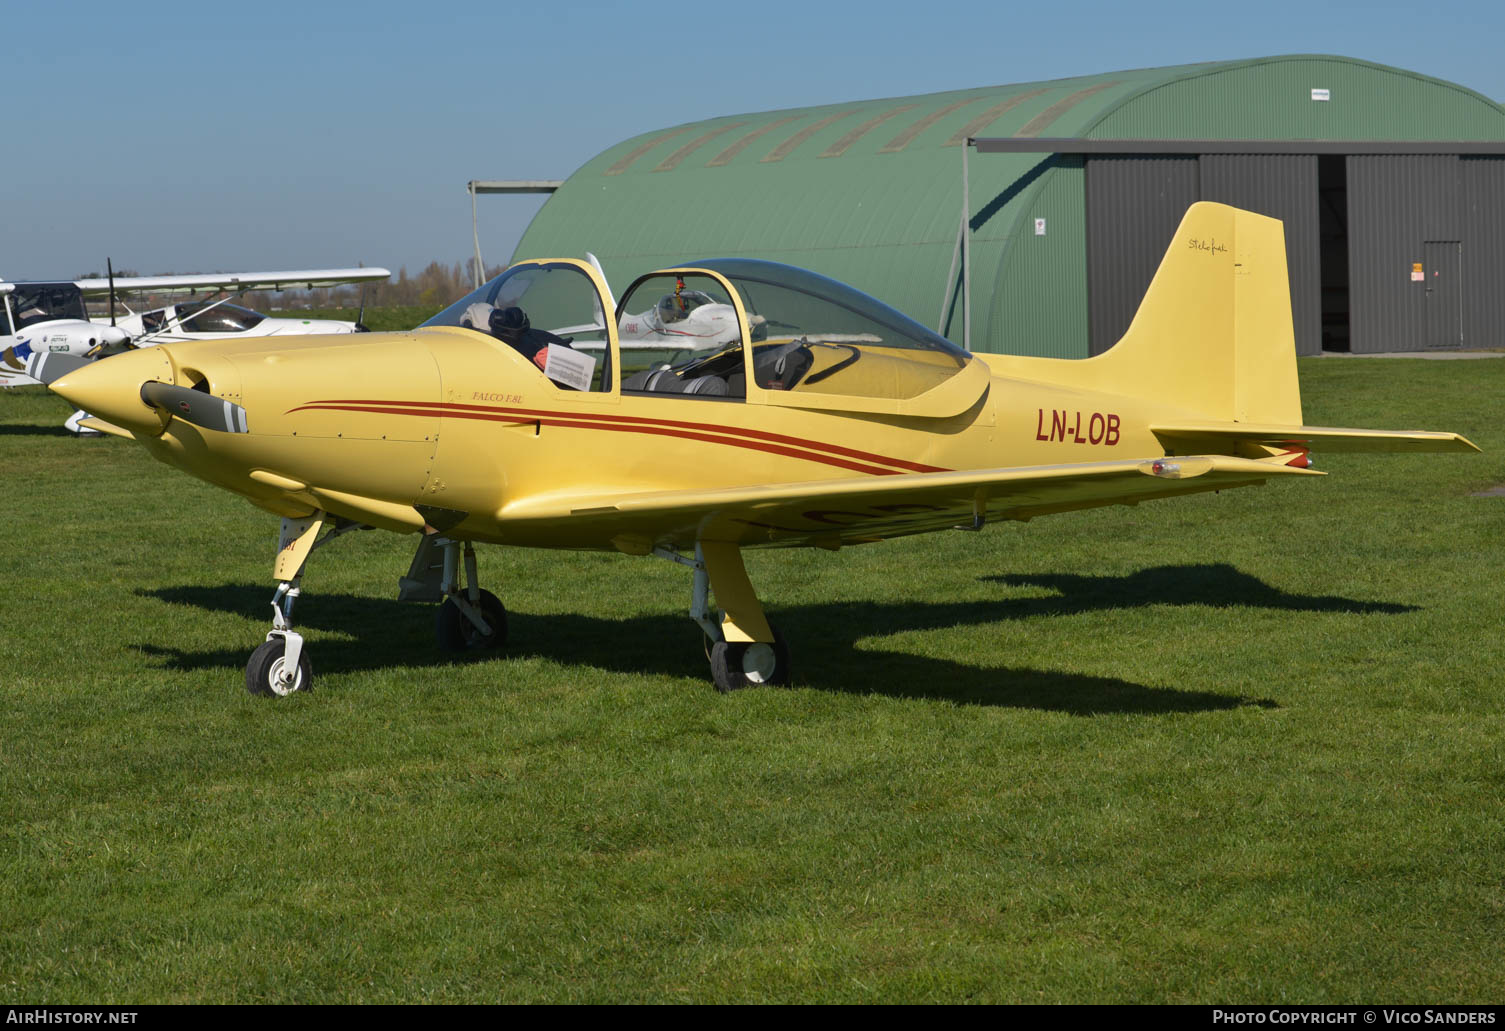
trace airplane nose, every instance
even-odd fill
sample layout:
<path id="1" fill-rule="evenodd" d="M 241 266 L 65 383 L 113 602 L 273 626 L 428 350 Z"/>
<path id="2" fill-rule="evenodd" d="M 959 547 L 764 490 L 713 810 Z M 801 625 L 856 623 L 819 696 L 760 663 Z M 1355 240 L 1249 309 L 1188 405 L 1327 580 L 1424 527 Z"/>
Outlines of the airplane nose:
<path id="1" fill-rule="evenodd" d="M 161 435 L 168 423 L 169 413 L 143 399 L 143 386 L 150 383 L 175 384 L 175 369 L 166 347 L 152 347 L 127 352 L 85 364 L 52 381 L 49 388 L 77 406 L 106 421 L 126 429 L 152 436 Z"/>

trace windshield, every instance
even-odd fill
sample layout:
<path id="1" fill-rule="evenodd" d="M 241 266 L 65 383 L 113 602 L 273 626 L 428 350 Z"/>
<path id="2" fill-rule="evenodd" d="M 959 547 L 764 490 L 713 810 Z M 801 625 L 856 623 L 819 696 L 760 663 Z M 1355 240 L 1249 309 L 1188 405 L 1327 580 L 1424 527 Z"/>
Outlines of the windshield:
<path id="1" fill-rule="evenodd" d="M 10 298 L 16 329 L 47 321 L 66 319 L 88 320 L 81 292 L 74 283 L 30 283 L 26 284 L 16 284 Z"/>
<path id="2" fill-rule="evenodd" d="M 560 263 L 520 265 L 508 270 L 429 319 L 421 327 L 450 326 L 471 328 L 477 304 L 500 310 L 524 308 L 532 326 L 559 335 L 579 335 L 595 343 L 598 350 L 603 347 L 605 321 L 597 292 L 587 277 L 572 265 Z M 583 340 L 574 345 L 579 348 L 588 341 Z"/>
<path id="3" fill-rule="evenodd" d="M 210 306 L 212 302 L 199 302 L 178 305 L 177 310 L 182 330 L 190 332 L 242 332 L 252 329 L 264 320 L 265 316 L 250 309 L 226 303 Z"/>
<path id="4" fill-rule="evenodd" d="M 611 390 L 609 336 L 599 292 L 590 277 L 575 265 L 559 262 L 518 264 L 448 307 L 418 327 L 459 327 L 510 346 L 535 364 L 548 379 L 561 388 L 591 391 Z"/>

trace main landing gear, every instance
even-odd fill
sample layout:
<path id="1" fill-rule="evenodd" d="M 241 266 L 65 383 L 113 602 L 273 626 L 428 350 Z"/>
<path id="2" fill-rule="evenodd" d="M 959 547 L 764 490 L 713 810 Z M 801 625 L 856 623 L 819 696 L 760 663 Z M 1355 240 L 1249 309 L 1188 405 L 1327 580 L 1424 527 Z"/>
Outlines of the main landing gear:
<path id="1" fill-rule="evenodd" d="M 495 649 L 504 646 L 507 638 L 507 611 L 496 595 L 479 587 L 474 545 L 469 542 L 456 542 L 434 533 L 421 539 L 407 575 L 400 579 L 398 599 L 405 602 L 440 602 L 435 621 L 436 642 L 442 650 L 454 652 Z M 463 562 L 464 584 L 459 580 Z"/>
<path id="2" fill-rule="evenodd" d="M 748 579 L 737 544 L 703 541 L 697 543 L 693 560 L 665 548 L 654 548 L 654 555 L 693 569 L 691 616 L 707 636 L 712 677 L 718 691 L 727 692 L 753 686 L 778 686 L 790 683 L 790 654 L 783 636 L 768 623 Z M 713 615 L 708 604 L 712 590 L 724 611 Z"/>
<path id="3" fill-rule="evenodd" d="M 495 649 L 504 646 L 507 636 L 507 612 L 501 601 L 492 592 L 479 588 L 474 544 L 467 542 L 462 545 L 466 586 L 457 583 L 458 555 L 462 546 L 456 542 L 444 541 L 443 579 L 440 589 L 445 598 L 436 613 L 436 640 L 442 650 L 454 652 Z"/>

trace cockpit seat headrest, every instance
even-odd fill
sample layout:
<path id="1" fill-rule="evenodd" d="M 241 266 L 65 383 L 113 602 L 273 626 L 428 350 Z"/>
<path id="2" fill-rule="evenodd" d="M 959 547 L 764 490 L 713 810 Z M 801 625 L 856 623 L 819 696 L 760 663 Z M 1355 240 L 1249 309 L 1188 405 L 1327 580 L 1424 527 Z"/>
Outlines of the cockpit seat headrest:
<path id="1" fill-rule="evenodd" d="M 477 329 L 484 332 L 489 331 L 491 315 L 495 310 L 491 304 L 484 302 L 476 302 L 469 305 L 461 315 L 459 323 L 462 327 Z"/>
<path id="2" fill-rule="evenodd" d="M 492 332 L 501 339 L 510 343 L 517 343 L 530 328 L 530 320 L 521 307 L 513 306 L 494 310 L 491 315 L 489 324 Z"/>
<path id="3" fill-rule="evenodd" d="M 663 393 L 678 393 L 705 396 L 728 396 L 730 392 L 727 381 L 720 376 L 709 374 L 691 378 L 682 378 L 669 368 L 657 370 L 646 370 L 630 377 L 623 383 L 624 389 L 652 391 Z"/>

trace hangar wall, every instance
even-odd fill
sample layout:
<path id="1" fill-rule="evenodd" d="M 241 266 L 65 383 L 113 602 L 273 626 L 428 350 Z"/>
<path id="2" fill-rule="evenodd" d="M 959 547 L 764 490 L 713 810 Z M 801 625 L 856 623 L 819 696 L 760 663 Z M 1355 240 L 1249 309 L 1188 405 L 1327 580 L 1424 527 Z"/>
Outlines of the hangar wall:
<path id="1" fill-rule="evenodd" d="M 1423 348 L 1461 346 L 1461 249 L 1464 231 L 1459 193 L 1459 160 L 1456 156 L 1432 155 L 1382 157 L 1357 155 L 1347 158 L 1349 214 L 1352 350 L 1361 353 L 1389 350 L 1382 343 L 1394 336 L 1415 341 Z M 1422 280 L 1414 280 L 1405 272 L 1421 264 Z"/>
<path id="2" fill-rule="evenodd" d="M 972 137 L 1180 140 L 1505 140 L 1505 110 L 1458 85 L 1350 58 L 1298 55 L 1155 69 L 725 117 L 657 130 L 609 147 L 570 177 L 533 220 L 513 259 L 596 252 L 618 290 L 643 271 L 706 256 L 750 256 L 790 262 L 845 280 L 961 341 L 960 277 L 951 277 L 960 219 L 962 140 Z M 1186 204 L 1200 197 L 1236 202 L 1286 220 L 1299 349 L 1312 354 L 1323 344 L 1374 350 L 1411 349 L 1428 338 L 1427 287 L 1411 291 L 1411 263 L 1432 260 L 1455 293 L 1463 342 L 1498 344 L 1505 336 L 1505 305 L 1488 284 L 1505 276 L 1505 248 L 1497 231 L 1505 214 L 1501 163 L 1454 156 L 1453 186 L 1421 175 L 1396 156 L 1325 157 L 1255 154 L 1185 155 L 1163 161 L 1151 152 L 1115 160 L 1065 153 L 974 154 L 970 157 L 973 348 L 1078 358 L 1110 346 L 1127 322 Z M 1450 189 L 1471 234 L 1399 214 L 1437 203 L 1414 193 Z"/>
<path id="3" fill-rule="evenodd" d="M 1463 316 L 1465 345 L 1488 346 L 1490 341 L 1499 347 L 1505 335 L 1505 290 L 1501 290 L 1501 270 L 1505 268 L 1505 157 L 1471 157 L 1460 159 L 1464 200 L 1463 222 L 1470 235 L 1463 268 Z"/>
<path id="4" fill-rule="evenodd" d="M 1088 232 L 1087 252 L 1090 322 L 1089 353 L 1100 354 L 1115 343 L 1127 328 L 1187 207 L 1200 195 L 1197 157 L 1168 154 L 1125 157 L 1095 157 L 1087 160 L 1086 193 Z"/>
<path id="5" fill-rule="evenodd" d="M 1091 321 L 1088 352 L 1098 355 L 1114 344 L 1126 329 L 1187 206 L 1198 200 L 1219 201 L 1281 219 L 1284 223 L 1297 353 L 1312 355 L 1322 350 L 1321 240 L 1318 201 L 1318 164 L 1316 155 L 1256 154 L 1204 154 L 1095 157 L 1087 158 L 1088 256 Z"/>
<path id="6" fill-rule="evenodd" d="M 1318 161 L 1316 155 L 1206 155 L 1198 158 L 1203 199 L 1223 202 L 1282 219 L 1285 229 L 1287 262 L 1291 287 L 1292 313 L 1298 354 L 1317 354 L 1322 348 L 1320 225 L 1318 205 Z"/>
<path id="7" fill-rule="evenodd" d="M 974 301 L 974 349 L 1049 357 L 1080 357 L 1080 342 L 1088 339 L 1090 313 L 1084 301 L 1088 296 L 1087 239 L 1088 216 L 1084 203 L 1086 164 L 1080 156 L 1066 155 L 1044 159 L 1052 170 L 1031 203 L 1031 227 L 1028 242 L 1005 248 L 991 277 L 985 279 L 986 268 L 974 272 L 973 288 L 979 296 Z M 954 313 L 941 326 L 955 340 L 960 340 L 960 317 Z M 1046 234 L 1033 236 L 1033 218 L 1045 218 Z"/>

